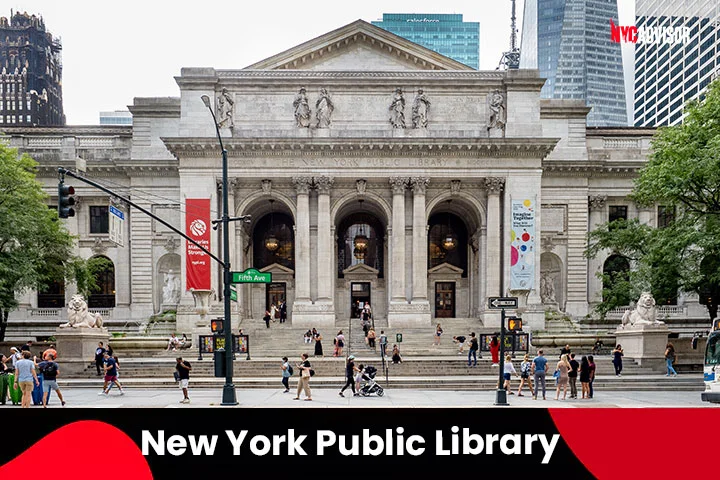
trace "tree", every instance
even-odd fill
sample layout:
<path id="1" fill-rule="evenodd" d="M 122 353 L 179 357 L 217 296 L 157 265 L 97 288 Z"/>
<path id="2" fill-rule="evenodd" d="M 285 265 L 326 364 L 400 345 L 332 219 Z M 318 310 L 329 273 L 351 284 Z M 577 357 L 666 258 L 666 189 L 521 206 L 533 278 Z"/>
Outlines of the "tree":
<path id="1" fill-rule="evenodd" d="M 85 262 L 73 253 L 74 239 L 58 220 L 57 211 L 49 207 L 48 197 L 42 190 L 42 185 L 35 179 L 37 163 L 25 154 L 19 156 L 17 151 L 0 143 L 0 341 L 4 339 L 9 312 L 18 307 L 17 296 L 31 288 L 41 289 L 54 281 L 77 281 L 80 290 L 89 290 L 93 284 L 93 277 Z"/>
<path id="2" fill-rule="evenodd" d="M 670 299 L 676 297 L 678 291 L 699 293 L 702 303 L 707 305 L 712 319 L 720 299 L 720 269 L 707 266 L 716 264 L 720 253 L 720 80 L 710 83 L 704 100 L 689 102 L 685 108 L 686 117 L 682 125 L 659 128 L 652 142 L 652 150 L 648 164 L 643 168 L 635 182 L 631 198 L 642 205 L 661 205 L 675 211 L 674 219 L 667 227 L 654 229 L 635 220 L 603 225 L 589 235 L 587 257 L 595 257 L 605 250 L 626 256 L 634 267 L 629 274 L 628 284 L 617 286 L 617 291 L 608 292 L 607 303 L 604 291 L 603 302 L 596 308 L 602 315 L 611 308 L 610 304 L 630 287 L 633 299 L 643 290 L 651 290 L 657 299 Z"/>

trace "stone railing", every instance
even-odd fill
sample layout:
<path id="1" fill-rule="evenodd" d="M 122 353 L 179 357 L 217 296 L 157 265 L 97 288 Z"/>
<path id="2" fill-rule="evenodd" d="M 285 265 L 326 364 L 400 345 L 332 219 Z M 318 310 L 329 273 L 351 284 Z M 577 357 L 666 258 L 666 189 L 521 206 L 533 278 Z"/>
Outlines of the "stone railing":
<path id="1" fill-rule="evenodd" d="M 37 148 L 60 148 L 62 145 L 62 137 L 51 137 L 31 137 L 27 139 L 27 146 Z"/>
<path id="2" fill-rule="evenodd" d="M 115 146 L 115 139 L 111 137 L 78 137 L 78 146 L 81 148 L 111 148 Z"/>
<path id="3" fill-rule="evenodd" d="M 637 139 L 629 139 L 607 138 L 603 138 L 603 148 L 614 149 L 631 149 L 640 148 L 640 141 Z"/>
<path id="4" fill-rule="evenodd" d="M 53 308 L 36 308 L 28 310 L 31 317 L 44 318 L 60 318 L 61 314 L 61 309 Z"/>
<path id="5" fill-rule="evenodd" d="M 667 317 L 681 317 L 687 315 L 687 307 L 683 305 L 662 305 L 656 306 L 657 318 L 660 320 Z M 607 312 L 606 318 L 621 318 L 627 310 L 633 310 L 635 306 L 626 306 L 622 307 L 617 307 Z"/>
<path id="6" fill-rule="evenodd" d="M 112 317 L 113 308 L 92 308 L 88 310 L 92 313 L 100 314 L 103 318 L 104 319 L 108 319 Z"/>

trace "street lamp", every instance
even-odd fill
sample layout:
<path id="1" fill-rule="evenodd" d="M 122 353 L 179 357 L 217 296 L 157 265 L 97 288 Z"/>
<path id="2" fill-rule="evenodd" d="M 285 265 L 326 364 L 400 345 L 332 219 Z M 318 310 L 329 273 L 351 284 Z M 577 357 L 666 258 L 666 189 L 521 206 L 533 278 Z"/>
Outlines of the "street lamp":
<path id="1" fill-rule="evenodd" d="M 238 404 L 233 378 L 233 349 L 231 321 L 231 269 L 229 251 L 229 233 L 228 224 L 230 220 L 228 213 L 229 209 L 228 202 L 228 181 L 227 152 L 224 148 L 219 127 L 208 95 L 202 95 L 201 99 L 211 113 L 215 127 L 222 154 L 222 192 L 223 210 L 221 219 L 213 221 L 214 224 L 220 223 L 222 227 L 223 247 L 223 289 L 224 311 L 225 343 L 225 353 L 226 373 L 221 406 L 233 406 Z"/>

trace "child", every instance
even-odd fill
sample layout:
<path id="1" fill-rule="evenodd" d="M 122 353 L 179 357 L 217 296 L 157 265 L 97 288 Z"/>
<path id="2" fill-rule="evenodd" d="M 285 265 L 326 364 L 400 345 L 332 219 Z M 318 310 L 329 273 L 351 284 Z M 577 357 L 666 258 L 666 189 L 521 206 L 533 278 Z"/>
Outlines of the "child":
<path id="1" fill-rule="evenodd" d="M 312 339 L 312 334 L 311 330 L 306 331 L 303 338 L 305 344 L 310 344 Z"/>

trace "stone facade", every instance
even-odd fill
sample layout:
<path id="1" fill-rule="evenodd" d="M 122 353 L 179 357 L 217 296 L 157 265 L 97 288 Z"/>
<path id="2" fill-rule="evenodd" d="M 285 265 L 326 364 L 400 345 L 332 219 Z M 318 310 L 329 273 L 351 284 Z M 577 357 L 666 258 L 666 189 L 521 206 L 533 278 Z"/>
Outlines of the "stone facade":
<path id="1" fill-rule="evenodd" d="M 639 210 L 627 200 L 635 176 L 646 160 L 653 129 L 589 129 L 584 122 L 589 109 L 577 101 L 539 99 L 544 80 L 533 70 L 481 72 L 458 68 L 458 64 L 360 20 L 242 70 L 184 68 L 177 78 L 180 98 L 136 98 L 132 107 L 133 127 L 6 129 L 12 144 L 41 162 L 40 177 L 52 197 L 56 193 L 56 166 L 73 167 L 78 156 L 86 161 L 88 172 L 181 228 L 185 225 L 184 201 L 188 198 L 210 198 L 213 214 L 220 217 L 221 156 L 211 117 L 200 97 L 232 99 L 221 134 L 228 154 L 231 216 L 252 215 L 251 224 L 230 224 L 232 270 L 254 267 L 272 273 L 287 302 L 289 319 L 296 325 L 326 327 L 351 315 L 357 299 L 371 302 L 375 319 L 393 326 L 425 326 L 441 316 L 474 318 L 485 327 L 498 327 L 499 315 L 486 309 L 488 296 L 520 295 L 523 317 L 530 330 L 544 328 L 544 311 L 552 307 L 578 318 L 588 315 L 602 288 L 595 274 L 602 269 L 604 258 L 588 261 L 583 255 L 587 231 L 608 218 L 608 205 L 628 205 L 627 214 L 654 223 L 657 209 Z M 140 323 L 159 310 L 163 273 L 184 256 L 185 241 L 142 213 L 130 212 L 124 249 L 86 231 L 88 206 L 108 199 L 75 181 L 80 199 L 79 215 L 67 221 L 71 231 L 80 235 L 80 254 L 90 256 L 98 238 L 106 255 L 116 264 L 116 306 L 110 317 Z M 535 199 L 535 242 L 528 261 L 535 266 L 531 290 L 510 291 L 509 233 L 512 199 Z M 433 101 L 428 128 L 394 128 L 388 121 L 393 94 L 399 88 L 406 93 L 421 90 Z M 267 217 L 286 218 L 292 253 L 283 261 L 261 264 Z M 239 285 L 235 318 L 260 320 L 272 293 L 262 285 Z M 488 98 L 498 91 L 502 100 L 503 128 L 489 128 Z M 11 318 L 16 322 L 41 316 L 31 291 Z M 299 124 L 293 104 L 300 89 L 305 88 L 312 122 Z M 545 305 L 540 295 L 541 276 L 553 283 L 554 305 Z M 192 296 L 184 291 L 178 307 L 178 317 L 194 315 Z M 352 250 L 359 232 L 368 237 L 371 251 Z M 212 289 L 222 293 L 220 268 L 213 266 Z M 219 256 L 220 233 L 212 232 L 211 250 Z M 210 315 L 222 312 L 221 297 L 214 295 Z M 187 266 L 180 261 L 183 291 Z M 437 230 L 443 248 L 430 240 Z M 316 121 L 319 107 L 323 121 Z"/>

